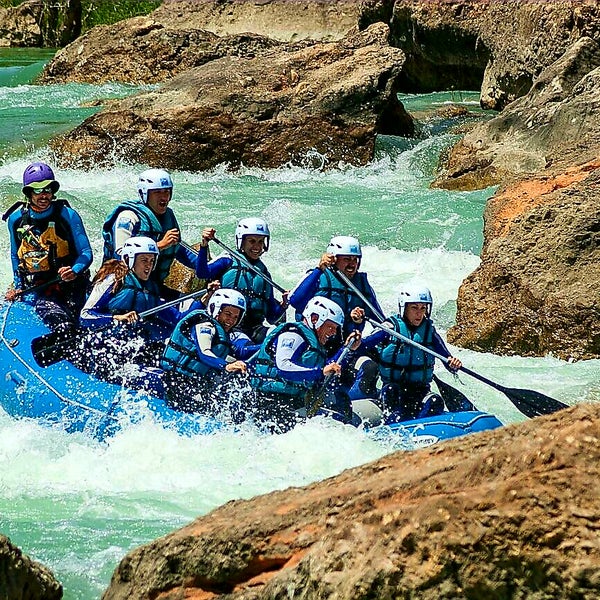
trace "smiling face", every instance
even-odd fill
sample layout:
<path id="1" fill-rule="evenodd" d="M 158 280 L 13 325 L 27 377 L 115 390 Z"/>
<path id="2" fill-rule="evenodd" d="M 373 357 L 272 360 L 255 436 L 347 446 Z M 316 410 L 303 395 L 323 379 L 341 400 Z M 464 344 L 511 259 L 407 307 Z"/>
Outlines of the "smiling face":
<path id="1" fill-rule="evenodd" d="M 161 215 L 165 214 L 171 199 L 172 191 L 171 189 L 157 189 L 153 190 L 149 190 L 147 197 L 147 206 L 157 215 Z"/>
<path id="2" fill-rule="evenodd" d="M 358 271 L 359 259 L 357 256 L 349 255 L 337 255 L 335 261 L 335 265 L 337 269 L 343 272 L 347 277 L 352 278 L 356 273 Z"/>
<path id="3" fill-rule="evenodd" d="M 221 308 L 217 320 L 222 326 L 228 332 L 238 323 L 241 313 L 241 309 L 230 305 L 226 305 Z"/>
<path id="4" fill-rule="evenodd" d="M 258 235 L 244 235 L 241 249 L 243 254 L 251 260 L 258 260 L 265 250 L 265 244 L 266 236 Z"/>
<path id="5" fill-rule="evenodd" d="M 134 273 L 140 280 L 144 281 L 148 280 L 153 269 L 156 259 L 156 255 L 151 253 L 141 253 L 136 255 L 133 267 L 132 269 Z"/>
<path id="6" fill-rule="evenodd" d="M 322 325 L 315 330 L 318 339 L 320 344 L 324 346 L 328 340 L 335 336 L 338 326 L 334 321 L 326 320 Z"/>

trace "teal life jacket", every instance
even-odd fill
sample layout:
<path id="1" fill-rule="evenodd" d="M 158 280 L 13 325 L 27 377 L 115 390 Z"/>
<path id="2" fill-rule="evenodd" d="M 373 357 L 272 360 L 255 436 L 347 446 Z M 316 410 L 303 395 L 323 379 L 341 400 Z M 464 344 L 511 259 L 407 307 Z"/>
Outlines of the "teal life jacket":
<path id="1" fill-rule="evenodd" d="M 224 273 L 221 279 L 221 286 L 224 288 L 231 288 L 236 290 L 243 294 L 247 302 L 247 309 L 243 323 L 243 329 L 251 328 L 257 325 L 262 325 L 266 315 L 269 300 L 272 294 L 272 289 L 270 284 L 265 281 L 265 279 L 251 270 L 235 257 L 232 257 L 232 264 L 229 270 Z M 270 278 L 270 274 L 263 262 L 259 260 L 252 265 Z"/>
<path id="2" fill-rule="evenodd" d="M 229 335 L 218 321 L 203 310 L 193 310 L 179 321 L 168 341 L 161 360 L 161 368 L 191 377 L 205 375 L 211 372 L 215 372 L 215 369 L 203 362 L 198 353 L 192 334 L 192 329 L 197 325 L 203 323 L 209 323 L 215 326 L 216 334 L 211 347 L 212 352 L 218 357 L 224 359 L 231 353 L 231 344 Z"/>
<path id="3" fill-rule="evenodd" d="M 155 282 L 148 281 L 143 284 L 131 270 L 125 277 L 121 288 L 111 298 L 108 303 L 108 309 L 111 314 L 124 314 L 130 311 L 135 311 L 139 313 L 149 309 L 155 308 L 160 302 L 159 290 Z"/>
<path id="4" fill-rule="evenodd" d="M 113 232 L 114 226 L 119 214 L 126 210 L 134 211 L 140 221 L 140 227 L 135 236 L 146 236 L 157 242 L 161 240 L 169 229 L 180 229 L 172 209 L 168 208 L 163 216 L 157 217 L 148 206 L 140 201 L 127 200 L 117 206 L 107 218 L 102 227 L 102 234 L 104 241 L 103 262 L 113 258 L 120 259 L 120 257 L 116 252 Z M 156 266 L 151 276 L 152 280 L 162 284 L 167 277 L 176 254 L 178 246 L 174 245 L 161 251 L 158 257 Z"/>
<path id="5" fill-rule="evenodd" d="M 393 339 L 383 345 L 379 352 L 379 362 L 381 378 L 384 384 L 391 383 L 397 383 L 401 385 L 422 384 L 427 385 L 432 381 L 435 358 L 429 354 L 409 344 L 403 344 L 395 339 Z M 433 325 L 431 319 L 425 318 L 416 330 L 411 330 L 401 318 L 393 316 L 386 319 L 391 322 L 395 331 L 408 338 L 426 347 L 431 348 L 433 341 Z"/>
<path id="6" fill-rule="evenodd" d="M 326 361 L 326 351 L 320 343 L 314 330 L 309 328 L 303 323 L 284 323 L 272 329 L 263 342 L 256 357 L 253 361 L 254 368 L 250 383 L 257 390 L 266 394 L 278 394 L 295 397 L 305 394 L 314 385 L 314 381 L 291 381 L 285 378 L 282 371 L 277 368 L 275 360 L 276 342 L 281 333 L 291 331 L 298 334 L 303 338 L 307 346 L 300 356 L 299 365 L 309 368 L 324 368 Z"/>

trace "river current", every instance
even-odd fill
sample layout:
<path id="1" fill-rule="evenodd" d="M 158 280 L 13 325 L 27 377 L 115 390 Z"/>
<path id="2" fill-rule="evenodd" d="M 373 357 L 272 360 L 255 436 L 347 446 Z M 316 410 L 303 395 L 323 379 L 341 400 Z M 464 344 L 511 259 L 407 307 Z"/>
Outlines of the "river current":
<path id="1" fill-rule="evenodd" d="M 353 427 L 317 418 L 283 435 L 266 436 L 249 427 L 237 432 L 223 430 L 207 436 L 185 437 L 144 421 L 103 442 L 29 421 L 13 419 L 0 409 L 0 530 L 34 559 L 46 564 L 65 586 L 65 600 L 88 600 L 99 598 L 117 564 L 127 551 L 175 529 L 231 499 L 238 499 L 319 480 L 385 455 L 395 449 L 389 442 L 373 440 Z M 320 154 L 308 152 L 305 162 L 272 170 L 248 169 L 232 172 L 225 165 L 206 173 L 174 172 L 174 198 L 171 204 L 182 227 L 182 238 L 191 244 L 199 240 L 201 228 L 212 224 L 223 241 L 233 246 L 235 223 L 241 217 L 260 216 L 267 220 L 272 230 L 271 248 L 264 258 L 276 282 L 291 288 L 318 260 L 332 235 L 358 235 L 363 247 L 363 265 L 386 313 L 395 312 L 397 291 L 403 283 L 416 279 L 427 282 L 434 296 L 433 318 L 442 334 L 454 323 L 457 291 L 462 280 L 478 266 L 481 247 L 484 205 L 494 189 L 465 193 L 429 189 L 440 153 L 458 138 L 447 131 L 451 121 L 430 117 L 419 140 L 380 138 L 375 162 L 362 168 L 339 165 L 334 170 L 322 171 Z M 45 50 L 0 50 L 0 201 L 3 211 L 20 197 L 22 170 L 33 160 L 53 161 L 46 144 L 49 138 L 72 127 L 97 110 L 93 100 L 126 96 L 137 89 L 119 84 L 34 86 L 30 83 L 52 54 Z M 551 356 L 540 358 L 501 357 L 453 348 L 465 365 L 507 386 L 535 389 L 570 404 L 600 400 L 599 361 L 565 362 Z M 55 169 L 62 193 L 82 215 L 96 257 L 93 272 L 101 255 L 100 228 L 107 213 L 121 200 L 135 197 L 137 176 L 145 165 L 120 165 L 110 169 Z M 479 409 L 492 412 L 506 425 L 526 419 L 502 394 L 466 376 L 453 384 L 467 394 Z M 401 97 L 409 112 L 419 112 L 454 101 L 478 112 L 478 95 L 472 91 Z M 0 227 L 0 284 L 3 291 L 11 280 L 7 229 Z M 0 394 L 13 393 L 0 381 Z"/>

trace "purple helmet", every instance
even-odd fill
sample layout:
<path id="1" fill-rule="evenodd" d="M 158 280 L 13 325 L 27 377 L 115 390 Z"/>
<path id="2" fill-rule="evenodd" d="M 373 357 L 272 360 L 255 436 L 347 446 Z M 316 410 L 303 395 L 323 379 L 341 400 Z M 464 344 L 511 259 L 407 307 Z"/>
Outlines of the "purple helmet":
<path id="1" fill-rule="evenodd" d="M 59 183 L 55 179 L 53 171 L 47 164 L 40 162 L 35 162 L 27 166 L 23 174 L 23 193 L 29 198 L 32 190 L 39 190 L 47 187 L 51 188 L 54 194 L 59 190 Z"/>

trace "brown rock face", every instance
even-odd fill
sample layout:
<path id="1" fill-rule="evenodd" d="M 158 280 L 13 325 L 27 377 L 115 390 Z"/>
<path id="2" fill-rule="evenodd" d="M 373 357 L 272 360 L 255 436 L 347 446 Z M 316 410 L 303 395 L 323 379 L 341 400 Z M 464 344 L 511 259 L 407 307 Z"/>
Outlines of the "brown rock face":
<path id="1" fill-rule="evenodd" d="M 517 598 L 524 600 L 555 600 L 559 598 L 596 599 L 600 593 L 600 548 L 598 532 L 600 521 L 600 406 L 582 405 L 550 416 L 409 453 L 398 453 L 305 488 L 281 491 L 247 501 L 230 502 L 184 528 L 128 554 L 118 567 L 102 600 L 195 598 L 200 599 L 253 599 L 324 598 L 358 600 L 377 598 L 416 598 L 428 600 L 467 598 L 481 600 Z"/>
<path id="2" fill-rule="evenodd" d="M 457 325 L 448 332 L 449 342 L 474 349 L 508 354 L 541 355 L 552 353 L 563 358 L 597 358 L 600 354 L 600 330 L 598 325 L 600 238 L 600 211 L 597 200 L 599 175 L 600 124 L 595 107 L 599 106 L 600 49 L 594 40 L 582 37 L 555 63 L 541 73 L 528 94 L 511 104 L 496 118 L 475 128 L 451 152 L 447 170 L 437 185 L 457 187 L 464 181 L 504 181 L 505 185 L 488 204 L 485 214 L 485 237 L 481 266 L 464 282 L 459 291 Z"/>
<path id="3" fill-rule="evenodd" d="M 557 60 L 574 41 L 587 36 L 598 40 L 600 29 L 600 8 L 596 2 L 575 0 L 548 2 L 499 2 L 491 0 L 470 0 L 459 2 L 451 0 L 364 0 L 359 21 L 362 27 L 379 20 L 389 23 L 391 28 L 391 44 L 402 49 L 407 56 L 401 86 L 404 91 L 423 92 L 444 89 L 481 89 L 481 103 L 484 108 L 501 109 L 514 100 L 527 93 L 534 79 L 548 66 Z"/>
<path id="4" fill-rule="evenodd" d="M 33 561 L 18 548 L 12 544 L 6 536 L 0 534 L 0 597 L 9 600 L 60 600 L 63 596 L 62 586 L 53 576 L 48 569 L 38 563 Z"/>
<path id="5" fill-rule="evenodd" d="M 326 167 L 342 161 L 361 165 L 372 159 L 376 133 L 409 135 L 413 132 L 413 123 L 397 99 L 396 79 L 405 57 L 399 50 L 387 46 L 388 27 L 378 23 L 364 32 L 356 33 L 340 42 L 317 44 L 295 51 L 273 51 L 252 59 L 226 57 L 187 71 L 167 83 L 158 91 L 129 98 L 86 120 L 83 124 L 54 142 L 53 146 L 60 156 L 78 164 L 104 163 L 114 159 L 123 159 L 171 169 L 204 170 L 219 164 L 276 167 L 291 161 L 302 161 L 308 151 L 316 151 L 325 157 Z"/>

